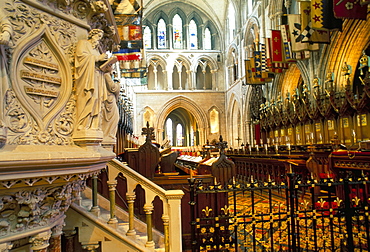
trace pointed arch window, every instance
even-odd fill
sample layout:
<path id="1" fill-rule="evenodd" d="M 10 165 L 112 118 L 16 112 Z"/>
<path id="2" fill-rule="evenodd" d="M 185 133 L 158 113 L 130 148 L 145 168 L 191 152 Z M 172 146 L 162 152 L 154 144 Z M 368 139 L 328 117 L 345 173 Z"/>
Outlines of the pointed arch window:
<path id="1" fill-rule="evenodd" d="M 190 49 L 198 49 L 198 40 L 197 29 L 197 25 L 193 18 L 189 24 L 189 32 L 190 36 L 189 41 L 190 45 Z"/>
<path id="2" fill-rule="evenodd" d="M 234 6 L 230 3 L 228 10 L 228 20 L 229 38 L 230 43 L 234 38 L 234 33 L 236 26 L 235 27 L 236 22 L 235 15 L 236 15 L 235 11 Z"/>
<path id="3" fill-rule="evenodd" d="M 183 23 L 181 17 L 177 14 L 176 14 L 173 19 L 173 48 L 176 49 L 182 49 L 182 33 L 183 35 L 182 29 Z"/>
<path id="4" fill-rule="evenodd" d="M 168 118 L 166 122 L 166 137 L 168 141 L 169 139 L 169 144 L 172 145 L 173 145 L 173 124 L 172 119 Z"/>
<path id="5" fill-rule="evenodd" d="M 183 126 L 181 124 L 177 124 L 176 129 L 176 138 L 177 146 L 183 146 L 184 137 L 183 136 Z"/>
<path id="6" fill-rule="evenodd" d="M 144 29 L 144 36 L 143 34 L 144 42 L 144 48 L 152 48 L 151 32 L 151 30 L 147 25 Z"/>
<path id="7" fill-rule="evenodd" d="M 211 33 L 208 27 L 205 29 L 204 36 L 204 49 L 206 50 L 210 50 L 212 49 L 211 42 Z"/>
<path id="8" fill-rule="evenodd" d="M 158 40 L 158 49 L 162 49 L 166 48 L 166 24 L 164 20 L 162 19 L 161 18 L 158 22 L 158 26 L 157 24 L 158 30 L 157 34 Z"/>

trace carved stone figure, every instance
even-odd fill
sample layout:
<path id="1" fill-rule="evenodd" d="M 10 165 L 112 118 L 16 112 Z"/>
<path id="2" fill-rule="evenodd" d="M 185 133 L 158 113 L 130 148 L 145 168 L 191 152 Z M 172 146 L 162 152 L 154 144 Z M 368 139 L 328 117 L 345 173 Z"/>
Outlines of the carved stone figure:
<path id="1" fill-rule="evenodd" d="M 116 139 L 116 134 L 118 126 L 119 116 L 119 112 L 117 104 L 118 97 L 120 92 L 120 85 L 118 81 L 114 80 L 113 81 L 110 73 L 105 73 L 105 81 L 107 92 L 107 96 L 103 103 L 103 109 L 102 113 L 103 117 L 102 122 L 103 135 L 104 137 L 103 142 L 115 143 Z"/>
<path id="2" fill-rule="evenodd" d="M 5 47 L 9 44 L 10 40 L 13 30 L 11 25 L 7 17 L 4 12 L 0 9 L 0 129 L 4 127 L 4 103 L 6 99 L 4 98 L 6 91 L 9 87 L 8 71 L 7 60 L 5 51 Z M 0 138 L 2 138 L 1 135 L 1 131 L 0 134 Z"/>
<path id="3" fill-rule="evenodd" d="M 101 130 L 101 109 L 103 101 L 106 100 L 106 90 L 105 85 L 104 72 L 99 68 L 99 64 L 107 60 L 107 54 L 99 52 L 99 43 L 103 36 L 103 31 L 99 29 L 94 29 L 89 32 L 88 40 L 80 40 L 77 44 L 75 58 L 75 73 L 76 93 L 77 101 L 76 105 L 77 109 L 77 131 L 92 130 L 98 131 Z"/>
<path id="4" fill-rule="evenodd" d="M 348 65 L 345 61 L 341 69 L 342 73 L 342 74 L 345 78 L 345 83 L 346 85 L 350 85 L 350 76 L 352 73 L 352 68 L 349 64 Z"/>

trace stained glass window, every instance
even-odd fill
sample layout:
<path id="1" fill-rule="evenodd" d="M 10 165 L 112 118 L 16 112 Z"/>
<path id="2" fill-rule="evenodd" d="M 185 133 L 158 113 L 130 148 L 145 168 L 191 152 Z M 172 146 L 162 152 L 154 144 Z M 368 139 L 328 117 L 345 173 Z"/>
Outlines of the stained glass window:
<path id="1" fill-rule="evenodd" d="M 181 17 L 177 14 L 176 14 L 173 19 L 173 48 L 176 49 L 181 49 L 182 47 L 182 21 Z"/>
<path id="2" fill-rule="evenodd" d="M 151 31 L 149 27 L 147 25 L 144 29 L 144 47 L 147 48 L 152 48 L 151 37 Z"/>
<path id="3" fill-rule="evenodd" d="M 161 49 L 166 48 L 166 24 L 164 20 L 162 19 L 161 18 L 158 22 L 158 30 L 157 34 L 158 38 L 158 48 Z"/>
<path id="4" fill-rule="evenodd" d="M 177 146 L 183 146 L 183 139 L 184 141 L 183 132 L 183 128 L 181 124 L 177 124 L 176 129 L 176 136 Z"/>
<path id="5" fill-rule="evenodd" d="M 198 45 L 197 30 L 197 25 L 193 19 L 192 19 L 189 24 L 189 28 L 190 40 L 189 38 L 190 45 L 190 49 L 198 49 Z"/>
<path id="6" fill-rule="evenodd" d="M 230 42 L 234 39 L 235 23 L 236 25 L 235 15 L 236 15 L 235 11 L 234 6 L 230 3 L 228 11 L 229 31 L 229 40 Z"/>

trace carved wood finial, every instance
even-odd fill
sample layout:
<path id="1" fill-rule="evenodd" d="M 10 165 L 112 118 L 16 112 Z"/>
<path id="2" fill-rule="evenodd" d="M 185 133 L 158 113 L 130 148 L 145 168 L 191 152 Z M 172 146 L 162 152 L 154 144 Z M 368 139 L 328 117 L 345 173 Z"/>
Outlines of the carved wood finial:
<path id="1" fill-rule="evenodd" d="M 147 142 L 153 140 L 155 140 L 154 132 L 154 128 L 153 127 L 149 127 L 149 123 L 147 120 L 146 129 L 144 126 L 142 129 L 142 135 L 146 135 L 146 140 Z"/>
<path id="2" fill-rule="evenodd" d="M 217 144 L 216 142 L 216 146 L 219 148 L 220 152 L 220 155 L 224 155 L 225 154 L 225 150 L 228 146 L 227 147 L 227 143 L 225 140 L 224 142 L 221 134 L 219 140 L 220 140 Z"/>

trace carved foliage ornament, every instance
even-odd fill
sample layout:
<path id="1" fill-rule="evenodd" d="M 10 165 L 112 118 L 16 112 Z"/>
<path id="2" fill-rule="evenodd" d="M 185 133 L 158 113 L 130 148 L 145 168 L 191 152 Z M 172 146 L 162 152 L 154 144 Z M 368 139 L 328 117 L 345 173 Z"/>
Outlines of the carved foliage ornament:
<path id="1" fill-rule="evenodd" d="M 77 181 L 70 182 L 63 186 L 55 187 L 42 187 L 31 190 L 22 190 L 12 195 L 6 195 L 0 196 L 0 238 L 15 232 L 23 232 L 27 230 L 52 224 L 56 220 L 63 215 L 68 209 L 73 200 L 75 199 L 77 194 L 85 188 L 85 181 Z"/>
<path id="2" fill-rule="evenodd" d="M 6 119 L 9 130 L 8 135 L 8 144 L 72 144 L 70 137 L 73 129 L 74 103 L 69 99 L 72 89 L 71 56 L 76 39 L 76 28 L 68 22 L 38 11 L 19 1 L 11 3 L 7 3 L 5 9 L 13 28 L 12 45 L 10 49 L 13 60 L 11 75 L 12 82 L 11 87 L 6 96 Z"/>

